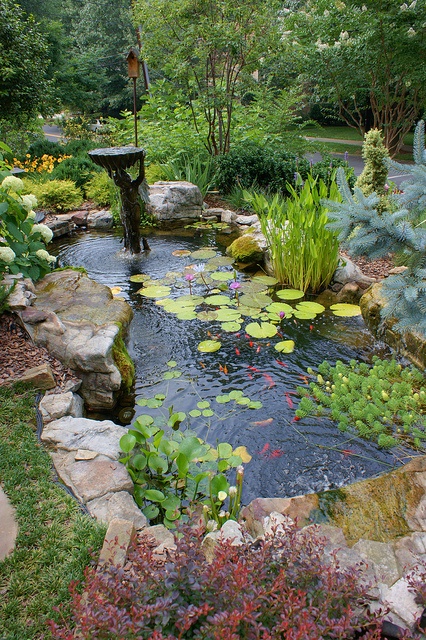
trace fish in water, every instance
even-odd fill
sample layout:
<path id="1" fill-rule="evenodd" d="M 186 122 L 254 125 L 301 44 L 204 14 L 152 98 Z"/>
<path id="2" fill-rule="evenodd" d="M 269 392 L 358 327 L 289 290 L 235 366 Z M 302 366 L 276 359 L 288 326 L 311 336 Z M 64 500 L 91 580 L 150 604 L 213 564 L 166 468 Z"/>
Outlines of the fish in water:
<path id="1" fill-rule="evenodd" d="M 273 418 L 268 418 L 263 420 L 251 422 L 250 425 L 253 426 L 261 426 L 261 427 L 270 425 L 273 421 Z"/>

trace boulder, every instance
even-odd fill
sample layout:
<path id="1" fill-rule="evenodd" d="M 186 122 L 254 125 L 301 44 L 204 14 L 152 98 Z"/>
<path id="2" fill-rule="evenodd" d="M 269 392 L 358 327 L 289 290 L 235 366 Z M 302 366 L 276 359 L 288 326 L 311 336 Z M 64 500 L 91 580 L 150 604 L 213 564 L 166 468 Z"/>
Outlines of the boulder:
<path id="1" fill-rule="evenodd" d="M 55 388 L 56 384 L 54 376 L 51 367 L 47 364 L 43 364 L 26 370 L 25 373 L 15 379 L 16 382 L 26 383 L 39 390 L 47 390 Z"/>
<path id="2" fill-rule="evenodd" d="M 393 328 L 395 324 L 395 319 L 390 318 L 382 323 L 381 312 L 385 304 L 381 289 L 381 283 L 376 283 L 367 290 L 361 298 L 359 303 L 362 315 L 367 326 L 372 333 L 383 341 L 406 357 L 423 371 L 426 366 L 426 338 L 420 334 L 413 331 L 407 331 L 402 334 Z"/>
<path id="3" fill-rule="evenodd" d="M 90 451 L 104 456 L 112 460 L 118 460 L 120 453 L 119 441 L 121 437 L 127 433 L 127 429 L 116 424 L 109 420 L 99 421 L 83 418 L 75 418 L 71 416 L 67 416 L 53 421 L 44 427 L 41 437 L 42 441 L 58 450 L 73 451 L 75 452 L 79 450 Z"/>
<path id="4" fill-rule="evenodd" d="M 88 228 L 95 229 L 109 229 L 113 227 L 114 221 L 113 216 L 111 212 L 107 210 L 102 210 L 100 211 L 90 212 L 87 216 L 86 220 L 86 224 Z"/>
<path id="5" fill-rule="evenodd" d="M 115 299 L 109 288 L 90 279 L 82 272 L 70 269 L 51 273 L 38 282 L 35 289 L 36 297 L 31 312 L 26 311 L 21 314 L 21 319 L 35 343 L 44 347 L 74 373 L 82 382 L 80 392 L 89 410 L 111 409 L 115 406 L 122 388 L 131 386 L 133 376 L 133 369 L 129 360 L 122 337 L 130 323 L 133 313 L 130 306 L 123 300 Z"/>
<path id="6" fill-rule="evenodd" d="M 83 417 L 83 400 L 80 396 L 69 391 L 70 392 L 55 394 L 46 394 L 41 400 L 39 404 L 39 408 L 45 425 L 50 422 L 57 420 L 65 416 L 70 416 L 78 418 Z"/>
<path id="7" fill-rule="evenodd" d="M 369 285 L 374 283 L 377 280 L 364 275 L 359 267 L 349 259 L 346 257 L 340 257 L 339 265 L 334 274 L 333 279 L 334 283 L 344 285 L 350 282 L 355 282 L 359 284 Z"/>
<path id="8" fill-rule="evenodd" d="M 110 524 L 113 519 L 118 518 L 132 522 L 136 530 L 141 530 L 146 528 L 148 523 L 147 519 L 142 512 L 137 506 L 132 497 L 127 491 L 121 491 L 119 492 L 110 492 L 98 498 L 93 499 L 86 504 L 87 508 L 92 516 L 98 521 Z"/>
<path id="9" fill-rule="evenodd" d="M 185 181 L 175 182 L 165 182 L 161 181 L 153 184 L 149 190 L 149 203 L 146 210 L 160 222 L 165 222 L 172 223 L 176 221 L 180 223 L 182 220 L 198 218 L 202 217 L 203 207 L 203 198 L 199 188 L 195 185 Z"/>
<path id="10" fill-rule="evenodd" d="M 244 234 L 233 241 L 227 248 L 226 253 L 236 261 L 244 264 L 263 263 L 263 251 L 254 237 L 250 234 Z"/>

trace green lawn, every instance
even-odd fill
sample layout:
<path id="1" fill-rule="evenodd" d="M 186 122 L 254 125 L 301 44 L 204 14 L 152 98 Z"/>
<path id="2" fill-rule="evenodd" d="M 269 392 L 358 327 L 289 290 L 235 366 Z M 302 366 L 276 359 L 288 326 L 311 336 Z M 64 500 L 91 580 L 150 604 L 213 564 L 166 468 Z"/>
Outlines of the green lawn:
<path id="1" fill-rule="evenodd" d="M 37 439 L 35 431 L 35 392 L 20 385 L 11 388 L 0 388 L 0 481 L 16 511 L 19 530 L 15 551 L 0 564 L 0 639 L 5 640 L 46 640 L 51 637 L 46 625 L 46 620 L 59 617 L 53 608 L 62 603 L 68 603 L 68 586 L 71 580 L 81 580 L 84 568 L 91 562 L 92 551 L 97 558 L 106 530 L 81 512 L 76 501 L 53 480 L 51 457 Z"/>
<path id="2" fill-rule="evenodd" d="M 350 127 L 344 126 L 330 126 L 322 127 L 308 126 L 303 130 L 305 135 L 309 137 L 320 138 L 327 138 L 335 140 L 346 140 L 362 142 L 363 138 L 358 131 Z M 414 133 L 410 132 L 404 137 L 404 144 L 412 146 Z"/>

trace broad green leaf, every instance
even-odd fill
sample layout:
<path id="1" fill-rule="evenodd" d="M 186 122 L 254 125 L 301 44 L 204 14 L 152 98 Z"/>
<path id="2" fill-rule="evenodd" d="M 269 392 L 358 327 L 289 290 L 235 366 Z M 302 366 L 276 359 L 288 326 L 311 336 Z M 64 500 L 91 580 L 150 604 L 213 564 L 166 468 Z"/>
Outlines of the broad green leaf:
<path id="1" fill-rule="evenodd" d="M 176 424 L 183 422 L 186 418 L 186 413 L 182 412 L 174 412 L 170 417 L 167 423 L 169 427 L 173 427 L 177 425 Z"/>
<path id="2" fill-rule="evenodd" d="M 205 417 L 211 417 L 215 414 L 214 413 L 211 409 L 206 409 L 202 411 L 202 415 Z"/>
<path id="3" fill-rule="evenodd" d="M 260 276 L 255 276 L 252 278 L 254 282 L 259 282 L 269 287 L 278 284 L 278 281 L 275 277 L 266 275 L 258 275 Z"/>
<path id="4" fill-rule="evenodd" d="M 150 454 L 148 460 L 148 465 L 152 471 L 158 474 L 162 474 L 166 472 L 168 468 L 168 465 L 165 459 L 156 454 Z"/>
<path id="5" fill-rule="evenodd" d="M 312 311 L 295 309 L 293 312 L 293 316 L 298 319 L 312 320 L 316 318 L 317 314 L 316 313 Z"/>
<path id="6" fill-rule="evenodd" d="M 166 363 L 169 368 L 175 368 L 177 366 L 177 362 L 173 360 L 170 360 Z"/>
<path id="7" fill-rule="evenodd" d="M 229 461 L 225 459 L 221 459 L 217 464 L 218 471 L 221 472 L 227 471 L 230 467 Z"/>
<path id="8" fill-rule="evenodd" d="M 267 292 L 267 287 L 265 284 L 251 280 L 247 280 L 240 283 L 240 289 L 241 293 L 247 294 L 251 294 L 263 292 L 263 293 Z"/>
<path id="9" fill-rule="evenodd" d="M 179 302 L 184 306 L 197 306 L 203 303 L 205 298 L 203 296 L 191 294 L 186 294 L 188 295 L 183 295 L 178 298 L 178 302 Z"/>
<path id="10" fill-rule="evenodd" d="M 232 454 L 232 446 L 228 443 L 224 442 L 226 443 L 219 443 L 217 447 L 218 454 L 220 458 L 229 458 Z"/>
<path id="11" fill-rule="evenodd" d="M 172 509 L 167 509 L 165 515 L 168 521 L 172 522 L 180 518 L 181 514 L 178 508 L 174 510 Z"/>
<path id="12" fill-rule="evenodd" d="M 217 351 L 221 348 L 221 342 L 213 340 L 207 340 L 200 342 L 198 345 L 198 351 L 206 353 L 209 353 Z"/>
<path id="13" fill-rule="evenodd" d="M 209 296 L 205 298 L 205 303 L 210 305 L 217 306 L 229 305 L 231 302 L 230 298 L 228 296 L 220 294 L 215 294 Z"/>
<path id="14" fill-rule="evenodd" d="M 151 279 L 151 276 L 150 276 L 146 274 L 135 274 L 137 275 L 132 275 L 129 279 L 131 282 L 136 283 L 142 283 L 147 281 Z"/>
<path id="15" fill-rule="evenodd" d="M 180 478 L 184 478 L 187 475 L 189 468 L 190 461 L 186 455 L 180 452 L 176 459 L 176 464 L 178 469 L 179 475 Z"/>
<path id="16" fill-rule="evenodd" d="M 159 286 L 151 286 L 145 287 L 141 289 L 136 293 L 138 293 L 145 297 L 152 298 L 161 298 L 169 296 L 171 292 L 171 288 L 167 286 L 157 285 Z"/>
<path id="17" fill-rule="evenodd" d="M 234 260 L 233 258 L 226 256 L 217 256 L 213 258 L 211 258 L 208 262 L 208 264 L 214 266 L 214 267 L 223 266 L 228 266 L 233 264 Z"/>
<path id="18" fill-rule="evenodd" d="M 216 401 L 220 404 L 222 404 L 230 402 L 231 397 L 227 394 L 223 394 L 223 395 L 216 396 Z"/>
<path id="19" fill-rule="evenodd" d="M 192 320 L 197 318 L 197 314 L 191 309 L 192 310 L 188 309 L 180 312 L 176 314 L 176 318 L 180 320 Z"/>
<path id="20" fill-rule="evenodd" d="M 342 317 L 352 317 L 356 316 L 361 315 L 360 306 L 346 303 L 337 303 L 330 307 L 334 315 Z"/>
<path id="21" fill-rule="evenodd" d="M 240 304 L 245 306 L 257 308 L 262 308 L 272 303 L 272 298 L 264 293 L 254 293 L 250 294 L 244 294 L 240 299 Z"/>
<path id="22" fill-rule="evenodd" d="M 301 311 L 314 312 L 316 315 L 325 311 L 325 307 L 323 305 L 316 302 L 310 301 L 304 301 L 297 304 L 296 305 L 296 309 L 303 310 Z"/>
<path id="23" fill-rule="evenodd" d="M 230 280 L 233 280 L 234 276 L 232 271 L 216 271 L 210 274 L 211 280 L 223 282 Z"/>
<path id="24" fill-rule="evenodd" d="M 201 411 L 197 409 L 194 409 L 188 412 L 190 416 L 195 418 L 201 416 Z"/>
<path id="25" fill-rule="evenodd" d="M 133 449 L 136 444 L 136 437 L 130 434 L 124 434 L 120 439 L 119 443 L 120 447 L 123 452 L 128 453 L 133 450 Z"/>
<path id="26" fill-rule="evenodd" d="M 185 455 L 189 459 L 187 460 L 192 460 L 202 454 L 204 451 L 203 447 L 197 437 L 191 436 L 187 436 L 179 445 L 179 451 Z"/>
<path id="27" fill-rule="evenodd" d="M 263 405 L 262 402 L 258 401 L 251 401 L 249 405 L 248 406 L 249 409 L 258 409 L 262 408 Z"/>
<path id="28" fill-rule="evenodd" d="M 143 506 L 145 497 L 145 489 L 139 485 L 135 484 L 133 494 L 133 496 L 136 502 L 139 507 Z"/>
<path id="29" fill-rule="evenodd" d="M 275 336 L 277 332 L 277 327 L 270 323 L 264 322 L 258 323 L 254 322 L 250 323 L 246 326 L 246 332 L 251 336 L 258 339 L 263 338 L 269 338 Z"/>
<path id="30" fill-rule="evenodd" d="M 158 450 L 162 453 L 169 457 L 174 451 L 175 449 L 169 441 L 165 439 L 162 439 L 158 446 Z"/>
<path id="31" fill-rule="evenodd" d="M 148 414 L 142 414 L 137 417 L 135 421 L 137 425 L 142 426 L 147 426 L 152 425 L 154 421 L 153 417 Z"/>
<path id="32" fill-rule="evenodd" d="M 229 394 L 229 398 L 233 400 L 243 397 L 243 391 L 239 390 L 232 390 Z"/>
<path id="33" fill-rule="evenodd" d="M 242 464 L 242 459 L 239 455 L 235 455 L 235 453 L 227 459 L 227 462 L 229 466 L 233 468 L 237 467 Z"/>
<path id="34" fill-rule="evenodd" d="M 224 322 L 221 324 L 221 328 L 226 332 L 235 332 L 239 331 L 241 327 L 241 323 L 235 322 L 229 321 L 231 322 Z"/>
<path id="35" fill-rule="evenodd" d="M 203 401 L 201 401 L 197 402 L 197 407 L 200 409 L 205 409 L 210 407 L 210 402 L 205 400 Z"/>
<path id="36" fill-rule="evenodd" d="M 280 342 L 275 345 L 275 348 L 278 352 L 283 353 L 291 353 L 294 351 L 295 343 L 293 340 L 286 340 Z"/>
<path id="37" fill-rule="evenodd" d="M 292 314 L 294 310 L 291 306 L 285 303 L 277 302 L 273 302 L 273 303 L 269 305 L 266 307 L 266 311 L 271 313 L 278 314 L 282 312 L 286 314 Z"/>
<path id="38" fill-rule="evenodd" d="M 295 300 L 305 296 L 303 295 L 305 295 L 303 291 L 294 289 L 282 289 L 284 290 L 276 291 L 276 296 L 281 299 L 286 300 Z"/>
<path id="39" fill-rule="evenodd" d="M 212 494 L 217 496 L 217 495 L 220 491 L 224 491 L 228 494 L 229 486 L 228 482 L 225 476 L 221 474 L 218 474 L 212 478 L 211 484 Z"/>
<path id="40" fill-rule="evenodd" d="M 239 405 L 244 406 L 249 405 L 251 401 L 249 398 L 245 397 L 241 397 L 235 402 Z"/>
<path id="41" fill-rule="evenodd" d="M 191 252 L 191 259 L 198 259 L 207 260 L 215 258 L 217 253 L 215 250 L 209 249 L 200 249 L 195 251 Z"/>
<path id="42" fill-rule="evenodd" d="M 237 322 L 241 320 L 241 316 L 238 310 L 227 307 L 220 307 L 216 312 L 216 318 L 218 322 Z"/>
<path id="43" fill-rule="evenodd" d="M 146 406 L 152 409 L 153 408 L 158 408 L 162 406 L 163 404 L 164 403 L 160 400 L 156 398 L 150 398 L 147 400 L 147 404 Z"/>
<path id="44" fill-rule="evenodd" d="M 214 321 L 217 317 L 217 312 L 212 310 L 210 311 L 202 311 L 197 313 L 197 318 L 201 321 L 206 322 L 210 322 Z"/>
<path id="45" fill-rule="evenodd" d="M 139 471 L 143 470 L 146 466 L 147 462 L 147 459 L 145 455 L 140 453 L 140 454 L 135 455 L 132 459 L 131 463 L 134 468 L 138 471 Z"/>
<path id="46" fill-rule="evenodd" d="M 148 520 L 152 520 L 155 519 L 158 515 L 160 511 L 158 507 L 156 505 L 152 504 L 144 508 L 142 511 Z"/>
<path id="47" fill-rule="evenodd" d="M 167 371 L 163 374 L 163 378 L 164 380 L 168 380 L 181 377 L 182 373 L 180 370 L 174 370 L 172 371 Z"/>
<path id="48" fill-rule="evenodd" d="M 162 502 L 165 498 L 166 497 L 162 491 L 152 489 L 148 489 L 145 493 L 145 498 L 148 500 L 155 502 Z"/>
<path id="49" fill-rule="evenodd" d="M 161 505 L 164 509 L 168 510 L 172 510 L 179 509 L 181 505 L 181 500 L 176 496 L 172 494 L 170 494 L 162 501 Z"/>

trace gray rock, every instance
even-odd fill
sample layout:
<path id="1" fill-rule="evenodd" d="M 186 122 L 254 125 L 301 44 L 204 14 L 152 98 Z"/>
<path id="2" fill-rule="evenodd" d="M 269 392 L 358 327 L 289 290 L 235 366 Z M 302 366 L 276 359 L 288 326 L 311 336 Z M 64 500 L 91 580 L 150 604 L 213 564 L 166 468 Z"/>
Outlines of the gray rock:
<path id="1" fill-rule="evenodd" d="M 165 182 L 159 181 L 150 186 L 149 195 L 150 202 L 146 209 L 160 222 L 171 221 L 186 219 L 201 218 L 203 209 L 203 200 L 201 192 L 197 186 L 185 181 L 175 182 Z"/>
<path id="2" fill-rule="evenodd" d="M 36 389 L 43 390 L 47 390 L 55 388 L 56 384 L 54 376 L 51 367 L 47 364 L 43 364 L 26 370 L 25 373 L 15 379 L 18 382 L 29 384 Z"/>
<path id="3" fill-rule="evenodd" d="M 212 562 L 218 544 L 225 541 L 230 541 L 232 546 L 240 546 L 244 540 L 244 535 L 240 524 L 234 521 L 230 520 L 222 525 L 221 529 L 208 533 L 204 538 L 202 545 L 202 549 L 207 561 Z"/>
<path id="4" fill-rule="evenodd" d="M 221 222 L 224 223 L 229 224 L 233 224 L 237 218 L 237 214 L 235 212 L 228 210 L 222 210 L 221 217 Z"/>
<path id="5" fill-rule="evenodd" d="M 411 535 L 395 541 L 393 544 L 394 551 L 398 564 L 399 570 L 402 576 L 406 574 L 410 569 L 417 565 L 419 558 L 426 557 L 426 533 L 420 532 L 415 532 Z"/>
<path id="6" fill-rule="evenodd" d="M 41 436 L 42 441 L 53 447 L 67 451 L 75 451 L 82 449 L 102 454 L 112 460 L 117 460 L 120 454 L 119 440 L 128 430 L 108 420 L 100 421 L 93 420 L 86 418 L 76 418 L 67 416 L 51 422 L 43 429 Z"/>
<path id="7" fill-rule="evenodd" d="M 115 518 L 123 519 L 132 522 L 136 530 L 141 530 L 146 528 L 148 524 L 147 518 L 138 507 L 130 494 L 126 491 L 112 492 L 106 494 L 99 498 L 89 501 L 86 505 L 91 515 L 101 522 L 110 523 Z"/>
<path id="8" fill-rule="evenodd" d="M 358 552 L 367 565 L 372 568 L 376 577 L 377 581 L 390 586 L 396 582 L 400 577 L 397 561 L 391 544 L 369 540 L 361 539 L 351 548 Z"/>
<path id="9" fill-rule="evenodd" d="M 169 530 L 163 525 L 159 524 L 159 525 L 150 526 L 143 530 L 142 534 L 142 538 L 146 538 L 155 543 L 155 553 L 161 553 L 168 549 L 169 550 L 174 550 L 176 547 L 175 541 L 173 533 Z"/>
<path id="10" fill-rule="evenodd" d="M 357 265 L 356 265 L 349 259 L 345 257 L 342 257 L 339 265 L 335 272 L 333 277 L 333 281 L 343 285 L 347 283 L 352 282 L 371 284 L 377 281 L 373 278 L 370 278 L 364 275 Z"/>
<path id="11" fill-rule="evenodd" d="M 111 492 L 133 491 L 133 483 L 124 465 L 106 456 L 99 455 L 92 460 L 75 460 L 75 452 L 68 453 L 53 453 L 52 457 L 58 476 L 73 492 L 79 501 L 85 503 L 97 499 Z"/>
<path id="12" fill-rule="evenodd" d="M 276 512 L 272 512 L 270 515 L 264 518 L 263 527 L 265 537 L 266 536 L 285 535 L 288 527 L 294 524 L 293 519 L 286 515 Z"/>
<path id="13" fill-rule="evenodd" d="M 16 279 L 15 277 L 15 287 L 8 297 L 8 306 L 10 310 L 16 312 L 24 310 L 31 306 L 33 301 L 36 297 L 33 291 L 28 287 L 28 279 L 22 279 L 24 278 Z M 13 283 L 13 279 L 5 278 L 2 283 L 9 288 Z"/>
<path id="14" fill-rule="evenodd" d="M 71 392 L 65 392 L 67 393 L 53 394 L 46 394 L 41 400 L 39 404 L 39 408 L 42 416 L 44 425 L 54 420 L 67 416 L 78 418 L 83 417 L 83 399 L 79 396 Z"/>
<path id="15" fill-rule="evenodd" d="M 74 228 L 74 224 L 68 219 L 62 219 L 57 217 L 52 219 L 45 224 L 53 231 L 53 238 L 63 237 L 61 236 L 68 235 Z"/>
<path id="16" fill-rule="evenodd" d="M 237 215 L 235 219 L 235 223 L 242 226 L 250 226 L 256 224 L 258 221 L 258 216 L 255 214 L 251 215 Z"/>
<path id="17" fill-rule="evenodd" d="M 108 528 L 98 562 L 98 569 L 106 565 L 123 566 L 125 562 L 130 544 L 135 534 L 135 529 L 132 522 L 121 518 L 113 518 L 109 524 Z"/>
<path id="18" fill-rule="evenodd" d="M 95 229 L 111 229 L 114 223 L 113 217 L 111 212 L 106 210 L 91 212 L 87 214 L 86 224 L 88 228 Z"/>

